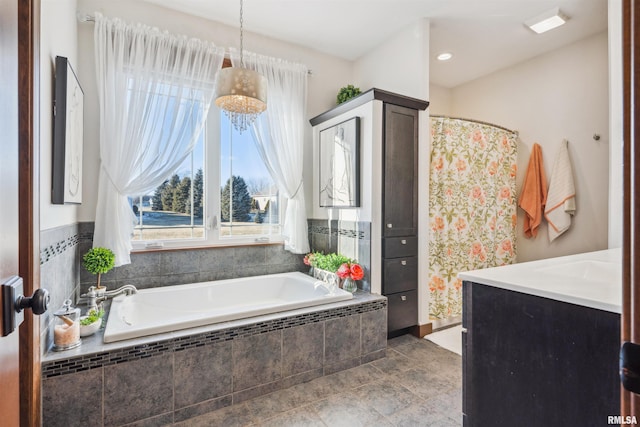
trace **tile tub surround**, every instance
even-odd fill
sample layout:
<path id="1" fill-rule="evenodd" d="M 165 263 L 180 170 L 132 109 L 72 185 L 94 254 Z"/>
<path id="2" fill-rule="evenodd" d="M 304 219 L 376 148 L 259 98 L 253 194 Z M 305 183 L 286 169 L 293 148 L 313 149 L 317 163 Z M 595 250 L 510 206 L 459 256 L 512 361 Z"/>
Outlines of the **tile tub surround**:
<path id="1" fill-rule="evenodd" d="M 48 311 L 40 316 L 41 344 L 42 354 L 46 353 L 53 343 L 52 331 L 53 313 L 62 306 L 64 299 L 73 299 L 79 290 L 81 261 L 79 247 L 81 242 L 87 238 L 82 229 L 77 223 L 45 230 L 40 232 L 40 273 L 41 287 L 48 290 L 51 298 Z"/>
<path id="2" fill-rule="evenodd" d="M 115 268 L 102 276 L 102 284 L 114 289 L 126 284 L 132 284 L 140 289 L 239 277 L 295 271 L 307 272 L 308 268 L 302 261 L 303 256 L 292 254 L 284 249 L 282 244 L 268 244 L 232 247 L 212 247 L 187 250 L 166 250 L 132 253 L 130 265 Z M 62 306 L 64 299 L 76 301 L 79 295 L 85 293 L 89 287 L 95 285 L 97 278 L 82 267 L 82 257 L 93 245 L 94 222 L 82 222 L 40 231 L 40 248 L 41 286 L 49 291 L 51 296 L 50 309 L 40 317 L 42 355 L 53 345 L 52 331 L 53 312 Z"/>
<path id="3" fill-rule="evenodd" d="M 303 255 L 292 254 L 284 249 L 283 244 L 258 244 L 233 247 L 208 247 L 188 249 L 171 249 L 149 250 L 142 252 L 131 252 L 131 264 L 115 268 L 102 276 L 101 283 L 111 290 L 127 284 L 133 285 L 140 289 L 243 277 L 296 271 L 307 272 L 309 268 L 303 264 Z M 80 227 L 88 230 L 89 239 L 84 239 L 78 242 L 81 256 L 92 247 L 93 223 L 80 223 Z M 95 285 L 96 277 L 80 267 L 80 290 L 82 294 L 91 286 Z"/>
<path id="4" fill-rule="evenodd" d="M 308 219 L 309 239 L 311 250 L 325 253 L 338 252 L 344 255 L 357 260 L 365 271 L 365 278 L 358 283 L 359 288 L 365 291 L 370 291 L 371 247 L 371 222 L 361 222 L 337 220 L 332 220 Z"/>
<path id="5" fill-rule="evenodd" d="M 93 420 L 90 424 L 112 426 L 140 423 L 161 424 L 181 421 L 253 398 L 382 358 L 386 355 L 386 298 L 358 291 L 353 300 L 230 322 L 133 340 L 102 344 L 100 334 L 84 339 L 81 348 L 58 353 L 50 352 L 43 359 L 43 424 L 49 426 L 87 425 L 87 420 Z M 66 409 L 62 414 L 58 408 L 63 401 Z M 84 392 L 88 384 L 94 392 Z M 75 418 L 69 420 L 69 414 L 75 414 Z"/>

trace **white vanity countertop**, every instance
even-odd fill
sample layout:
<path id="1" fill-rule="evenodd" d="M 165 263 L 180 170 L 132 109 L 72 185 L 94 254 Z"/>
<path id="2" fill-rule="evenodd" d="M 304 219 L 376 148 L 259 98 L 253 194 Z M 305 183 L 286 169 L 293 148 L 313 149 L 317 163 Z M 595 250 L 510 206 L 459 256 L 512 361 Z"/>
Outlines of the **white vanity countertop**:
<path id="1" fill-rule="evenodd" d="M 579 305 L 621 314 L 622 292 L 622 270 L 621 249 L 618 248 L 522 263 L 459 273 L 458 277 L 463 280 Z"/>

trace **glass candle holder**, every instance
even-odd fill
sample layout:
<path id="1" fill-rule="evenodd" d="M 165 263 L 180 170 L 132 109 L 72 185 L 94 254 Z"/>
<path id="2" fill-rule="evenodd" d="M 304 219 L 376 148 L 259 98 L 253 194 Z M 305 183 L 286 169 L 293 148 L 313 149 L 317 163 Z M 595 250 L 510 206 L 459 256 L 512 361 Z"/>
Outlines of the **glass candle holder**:
<path id="1" fill-rule="evenodd" d="M 81 344 L 80 335 L 80 325 L 79 321 L 80 315 L 80 309 L 71 306 L 72 303 L 70 299 L 64 300 L 64 302 L 62 307 L 53 314 L 56 316 L 54 327 L 54 345 L 53 350 L 58 351 L 66 350 L 74 348 Z"/>

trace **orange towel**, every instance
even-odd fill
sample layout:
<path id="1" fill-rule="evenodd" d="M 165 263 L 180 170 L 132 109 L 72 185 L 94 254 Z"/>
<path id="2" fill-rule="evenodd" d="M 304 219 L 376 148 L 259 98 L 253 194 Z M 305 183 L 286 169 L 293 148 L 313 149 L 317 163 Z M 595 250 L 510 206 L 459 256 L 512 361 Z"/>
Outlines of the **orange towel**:
<path id="1" fill-rule="evenodd" d="M 547 183 L 543 165 L 543 161 L 541 148 L 539 144 L 534 143 L 521 192 L 519 199 L 519 206 L 525 211 L 524 228 L 524 233 L 527 238 L 536 237 L 542 218 L 547 195 Z"/>

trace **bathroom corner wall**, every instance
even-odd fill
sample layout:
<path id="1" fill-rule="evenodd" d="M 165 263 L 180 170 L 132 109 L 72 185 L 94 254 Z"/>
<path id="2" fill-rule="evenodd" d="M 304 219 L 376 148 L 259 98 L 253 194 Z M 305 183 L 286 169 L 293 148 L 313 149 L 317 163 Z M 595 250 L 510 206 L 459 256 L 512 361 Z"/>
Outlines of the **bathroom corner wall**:
<path id="1" fill-rule="evenodd" d="M 518 64 L 456 87 L 451 90 L 451 114 L 457 117 L 471 118 L 501 125 L 519 131 L 517 174 L 517 190 L 521 190 L 533 143 L 538 142 L 542 148 L 544 169 L 549 180 L 556 155 L 563 139 L 568 139 L 576 193 L 577 210 L 570 229 L 550 244 L 547 234 L 548 225 L 546 219 L 540 226 L 537 238 L 529 239 L 523 235 L 523 209 L 518 209 L 517 228 L 518 262 L 522 262 L 605 249 L 608 245 L 609 201 L 609 136 L 608 35 L 605 31 Z M 598 141 L 593 138 L 594 133 L 602 136 Z"/>
<path id="2" fill-rule="evenodd" d="M 366 292 L 370 292 L 371 252 L 371 223 L 359 221 L 308 219 L 309 239 L 310 245 L 312 251 L 325 253 L 336 252 L 356 260 L 362 266 L 365 271 L 365 278 L 359 282 L 359 287 Z"/>
<path id="3" fill-rule="evenodd" d="M 609 182 L 608 195 L 609 199 L 608 220 L 608 248 L 614 248 L 621 247 L 623 240 L 623 198 L 624 191 L 623 180 L 623 119 L 623 84 L 622 23 L 623 9 L 621 1 L 609 0 L 608 21 L 609 109 Z"/>
<path id="4" fill-rule="evenodd" d="M 49 234 L 49 230 L 70 226 L 77 222 L 78 211 L 83 208 L 81 204 L 53 204 L 51 200 L 53 152 L 53 114 L 55 75 L 55 56 L 62 56 L 68 59 L 77 75 L 80 70 L 80 56 L 78 50 L 77 17 L 76 18 L 77 0 L 41 0 L 40 5 L 41 11 L 39 46 L 40 59 L 39 76 L 39 102 L 42 110 L 38 116 L 39 140 L 39 165 L 40 229 Z M 92 193 L 94 189 L 84 187 L 83 202 L 86 206 L 88 192 Z M 81 79 L 80 84 L 84 91 L 88 83 Z"/>

